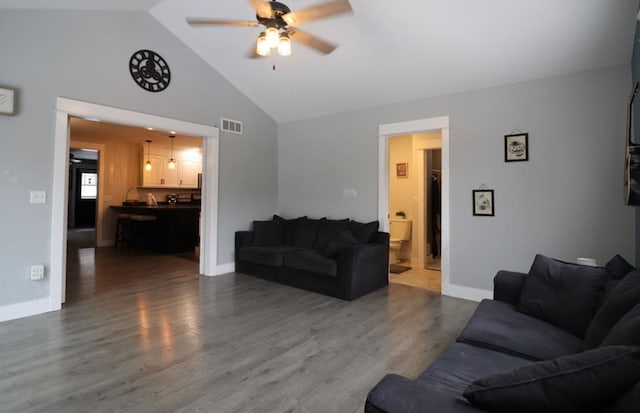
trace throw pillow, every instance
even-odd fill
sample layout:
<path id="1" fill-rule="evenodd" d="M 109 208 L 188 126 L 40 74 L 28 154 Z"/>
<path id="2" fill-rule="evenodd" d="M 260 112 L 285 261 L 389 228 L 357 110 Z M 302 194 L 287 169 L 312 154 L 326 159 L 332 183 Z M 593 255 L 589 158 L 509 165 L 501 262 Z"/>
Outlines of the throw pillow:
<path id="1" fill-rule="evenodd" d="M 318 230 L 314 244 L 312 248 L 319 249 L 323 249 L 331 239 L 335 238 L 342 231 L 346 229 L 348 225 L 349 221 L 348 219 L 340 220 L 331 220 L 327 219 L 321 221 L 319 225 Z"/>
<path id="2" fill-rule="evenodd" d="M 583 337 L 595 312 L 599 296 L 603 290 L 607 279 L 607 273 L 603 268 L 586 266 L 563 262 L 537 254 L 528 275 L 525 279 L 521 292 L 517 309 L 522 312 L 557 326 L 579 337 Z"/>
<path id="3" fill-rule="evenodd" d="M 353 235 L 349 230 L 343 231 L 337 236 L 328 242 L 323 251 L 323 255 L 327 257 L 333 257 L 338 254 L 339 250 L 345 247 L 355 245 L 359 245 L 360 243 Z"/>
<path id="4" fill-rule="evenodd" d="M 601 346 L 620 345 L 631 345 L 640 346 L 640 303 L 638 303 L 614 325 L 614 326 L 601 344 Z"/>
<path id="5" fill-rule="evenodd" d="M 509 372 L 479 379 L 471 383 L 463 394 L 472 404 L 495 413 L 526 413 L 530 412 L 561 413 L 580 413 L 601 411 L 620 397 L 640 379 L 640 348 L 631 346 L 610 346 L 540 362 L 533 363 Z"/>
<path id="6" fill-rule="evenodd" d="M 361 243 L 368 243 L 372 237 L 378 230 L 379 226 L 378 220 L 367 223 L 362 223 L 355 221 L 350 221 L 348 226 L 348 230 L 351 231 L 355 238 Z"/>
<path id="7" fill-rule="evenodd" d="M 590 323 L 585 337 L 584 346 L 585 349 L 595 348 L 600 345 L 616 323 L 638 303 L 640 302 L 640 270 L 635 270 L 619 281 L 617 285 L 606 298 Z"/>
<path id="8" fill-rule="evenodd" d="M 253 226 L 254 236 L 252 246 L 268 246 L 283 245 L 283 239 L 284 229 L 281 222 L 273 220 L 268 221 L 253 221 Z"/>
<path id="9" fill-rule="evenodd" d="M 616 255 L 610 260 L 606 263 L 604 268 L 609 272 L 612 277 L 616 279 L 620 279 L 629 273 L 636 269 L 635 267 L 629 263 L 622 257 L 620 255 Z"/>
<path id="10" fill-rule="evenodd" d="M 315 241 L 318 228 L 321 220 L 318 219 L 300 218 L 298 222 L 293 240 L 293 245 L 298 247 L 307 248 L 312 248 Z M 323 220 L 326 218 L 322 218 Z"/>
<path id="11" fill-rule="evenodd" d="M 294 239 L 295 233 L 297 226 L 299 220 L 307 218 L 306 216 L 293 219 L 286 219 L 281 217 L 277 215 L 273 215 L 273 219 L 282 222 L 284 226 L 284 237 L 283 241 L 284 245 L 292 245 Z"/>

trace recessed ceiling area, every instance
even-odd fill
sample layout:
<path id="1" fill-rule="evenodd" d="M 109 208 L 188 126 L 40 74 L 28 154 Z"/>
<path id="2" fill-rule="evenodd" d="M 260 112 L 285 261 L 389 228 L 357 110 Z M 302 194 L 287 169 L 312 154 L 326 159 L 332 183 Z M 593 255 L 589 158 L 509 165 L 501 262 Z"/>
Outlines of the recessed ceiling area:
<path id="1" fill-rule="evenodd" d="M 0 0 L 0 7 L 148 10 L 157 20 L 278 122 L 283 122 L 484 88 L 629 63 L 639 0 L 476 0 L 398 0 L 392 1 L 350 0 L 353 13 L 303 24 L 300 28 L 339 46 L 336 50 L 326 56 L 294 42 L 291 57 L 273 56 L 257 59 L 246 58 L 264 27 L 191 27 L 186 18 L 209 18 L 255 20 L 256 12 L 249 0 L 139 0 L 135 1 L 83 0 L 56 1 L 54 7 L 44 0 Z M 281 0 L 293 11 L 324 2 L 324 0 Z"/>

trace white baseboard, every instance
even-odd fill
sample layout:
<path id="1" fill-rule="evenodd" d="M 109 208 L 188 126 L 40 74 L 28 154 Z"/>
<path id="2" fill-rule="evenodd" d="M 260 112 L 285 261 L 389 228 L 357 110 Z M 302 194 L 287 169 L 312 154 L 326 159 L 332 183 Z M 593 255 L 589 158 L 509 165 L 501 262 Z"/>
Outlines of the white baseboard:
<path id="1" fill-rule="evenodd" d="M 220 275 L 235 272 L 235 264 L 233 261 L 232 263 L 222 264 L 217 266 L 217 268 L 216 275 Z"/>
<path id="2" fill-rule="evenodd" d="M 461 286 L 453 284 L 448 284 L 447 286 L 443 285 L 442 291 L 442 295 L 465 299 L 478 302 L 482 301 L 484 299 L 489 299 L 493 298 L 493 292 L 488 290 L 479 289 L 468 287 Z"/>
<path id="3" fill-rule="evenodd" d="M 36 300 L 13 304 L 0 307 L 0 322 L 22 318 L 44 313 L 51 311 L 59 310 L 60 306 L 52 307 L 49 298 L 45 298 Z"/>

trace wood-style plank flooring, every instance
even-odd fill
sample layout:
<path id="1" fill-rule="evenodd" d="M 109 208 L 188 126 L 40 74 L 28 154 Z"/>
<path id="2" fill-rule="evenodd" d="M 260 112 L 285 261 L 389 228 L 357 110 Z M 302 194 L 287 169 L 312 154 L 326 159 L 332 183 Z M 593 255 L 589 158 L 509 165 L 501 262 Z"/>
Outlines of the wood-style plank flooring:
<path id="1" fill-rule="evenodd" d="M 0 323 L 0 411 L 5 412 L 349 412 L 362 412 L 367 393 L 378 380 L 391 371 L 414 378 L 455 339 L 477 304 L 402 285 L 393 285 L 352 302 L 348 302 L 235 273 L 216 277 L 198 277 L 196 262 L 168 255 L 117 253 L 110 248 L 86 248 L 69 252 L 67 302 L 62 311 Z"/>

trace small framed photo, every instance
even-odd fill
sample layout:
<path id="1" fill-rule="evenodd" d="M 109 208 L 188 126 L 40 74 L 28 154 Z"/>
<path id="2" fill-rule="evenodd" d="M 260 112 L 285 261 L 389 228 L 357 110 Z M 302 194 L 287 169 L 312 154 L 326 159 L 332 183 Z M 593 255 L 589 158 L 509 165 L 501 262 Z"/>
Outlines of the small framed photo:
<path id="1" fill-rule="evenodd" d="M 472 190 L 473 200 L 473 216 L 494 216 L 494 190 L 486 189 L 479 190 Z"/>
<path id="2" fill-rule="evenodd" d="M 396 166 L 396 176 L 404 178 L 408 177 L 408 163 L 397 163 Z"/>
<path id="3" fill-rule="evenodd" d="M 14 91 L 10 89 L 0 88 L 0 114 L 13 115 L 15 114 L 14 109 Z"/>
<path id="4" fill-rule="evenodd" d="M 528 133 L 521 133 L 519 134 L 509 135 L 505 135 L 504 139 L 505 145 L 504 149 L 505 153 L 505 162 L 529 161 L 528 152 Z"/>

